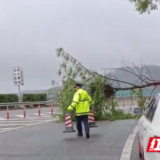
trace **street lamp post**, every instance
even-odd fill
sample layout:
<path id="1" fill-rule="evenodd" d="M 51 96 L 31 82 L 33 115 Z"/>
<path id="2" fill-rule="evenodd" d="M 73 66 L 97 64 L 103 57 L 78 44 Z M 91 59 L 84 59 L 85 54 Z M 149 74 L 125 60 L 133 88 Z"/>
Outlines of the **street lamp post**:
<path id="1" fill-rule="evenodd" d="M 21 86 L 24 85 L 24 81 L 23 72 L 22 68 L 17 66 L 18 67 L 13 67 L 12 74 L 13 72 L 13 82 L 14 86 L 18 86 L 18 92 L 19 102 L 23 101 L 22 100 L 21 97 Z"/>

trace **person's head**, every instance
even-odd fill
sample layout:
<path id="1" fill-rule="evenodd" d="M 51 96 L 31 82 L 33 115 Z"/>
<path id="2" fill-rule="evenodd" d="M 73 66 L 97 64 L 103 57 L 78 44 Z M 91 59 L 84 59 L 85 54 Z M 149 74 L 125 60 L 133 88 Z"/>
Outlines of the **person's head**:
<path id="1" fill-rule="evenodd" d="M 82 84 L 78 83 L 76 83 L 75 86 L 76 91 L 82 87 Z"/>

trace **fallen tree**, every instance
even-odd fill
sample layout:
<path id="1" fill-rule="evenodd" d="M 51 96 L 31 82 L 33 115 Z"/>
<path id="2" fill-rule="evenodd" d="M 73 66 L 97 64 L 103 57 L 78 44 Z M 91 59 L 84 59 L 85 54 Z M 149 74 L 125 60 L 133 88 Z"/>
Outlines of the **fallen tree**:
<path id="1" fill-rule="evenodd" d="M 142 91 L 141 89 L 147 87 L 154 86 L 155 90 L 156 86 L 160 84 L 160 81 L 156 80 L 153 80 L 153 79 L 148 70 L 146 66 L 147 65 L 144 65 L 139 68 L 134 64 L 132 64 L 136 70 L 135 72 L 132 68 L 128 66 L 123 62 L 124 67 L 119 68 L 119 70 L 123 70 L 127 73 L 131 74 L 135 77 L 136 81 L 133 83 L 134 82 L 129 82 L 122 80 L 117 79 L 117 77 L 113 76 L 111 73 L 113 69 L 112 68 L 109 75 L 102 75 L 95 71 L 87 69 L 86 67 L 82 65 L 79 61 L 69 54 L 64 51 L 63 48 L 58 48 L 56 51 L 58 57 L 62 59 L 62 62 L 58 71 L 58 75 L 62 78 L 62 84 L 63 88 L 61 92 L 58 93 L 58 97 L 57 100 L 63 112 L 62 117 L 63 120 L 65 115 L 67 107 L 71 103 L 73 96 L 75 92 L 74 87 L 74 85 L 77 80 L 77 79 L 82 83 L 85 88 L 91 95 L 94 102 L 94 104 L 92 107 L 96 112 L 95 117 L 96 115 L 96 119 L 116 119 L 116 117 L 120 117 L 117 119 L 122 119 L 132 117 L 134 116 L 123 114 L 122 111 L 118 111 L 115 109 L 116 105 L 116 102 L 114 101 L 115 93 L 120 90 L 129 90 L 132 92 L 131 97 L 136 94 L 139 98 L 139 102 L 138 102 L 140 107 L 144 107 L 145 101 L 145 100 L 142 94 L 141 95 Z M 148 72 L 149 77 L 142 73 L 145 68 Z M 122 87 L 122 83 L 123 84 L 127 85 L 127 87 Z M 55 84 L 54 80 L 51 84 Z"/>

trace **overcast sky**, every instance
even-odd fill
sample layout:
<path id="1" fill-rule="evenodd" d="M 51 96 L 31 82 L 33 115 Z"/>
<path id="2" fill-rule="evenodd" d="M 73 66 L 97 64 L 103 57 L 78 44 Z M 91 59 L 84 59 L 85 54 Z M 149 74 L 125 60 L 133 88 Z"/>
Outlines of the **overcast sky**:
<path id="1" fill-rule="evenodd" d="M 91 69 L 99 70 L 103 68 L 114 67 L 120 67 L 123 58 L 128 63 L 133 62 L 140 65 L 141 58 L 146 64 L 160 64 L 160 49 L 159 45 L 160 35 L 160 15 L 158 10 L 149 14 L 139 15 L 135 10 L 134 5 L 125 0 L 0 0 L 0 73 L 0 92 L 2 93 L 17 92 L 17 87 L 13 86 L 12 75 L 12 67 L 17 66 L 21 66 L 24 71 L 24 81 L 25 85 L 21 88 L 24 90 L 51 88 L 51 79 L 59 80 L 57 73 L 59 61 L 55 53 L 55 48 L 62 47 L 70 54 L 78 59 L 87 67 Z"/>

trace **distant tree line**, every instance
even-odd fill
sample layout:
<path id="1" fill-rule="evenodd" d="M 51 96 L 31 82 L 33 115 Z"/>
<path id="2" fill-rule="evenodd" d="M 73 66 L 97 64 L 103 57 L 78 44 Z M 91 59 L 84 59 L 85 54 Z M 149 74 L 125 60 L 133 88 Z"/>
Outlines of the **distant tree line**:
<path id="1" fill-rule="evenodd" d="M 30 102 L 41 101 L 46 101 L 47 99 L 47 94 L 45 93 L 41 93 L 39 94 L 23 94 L 23 98 L 22 101 L 24 102 L 28 102 L 26 101 Z M 18 102 L 18 95 L 16 94 L 0 94 L 0 103 L 14 102 Z"/>

